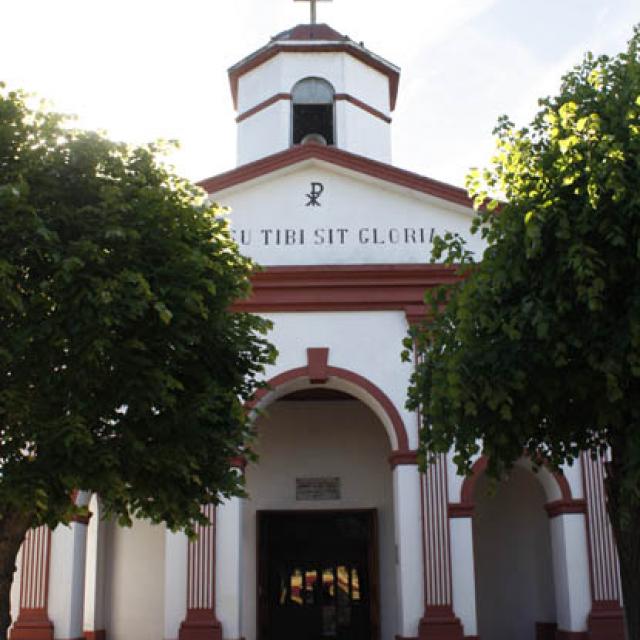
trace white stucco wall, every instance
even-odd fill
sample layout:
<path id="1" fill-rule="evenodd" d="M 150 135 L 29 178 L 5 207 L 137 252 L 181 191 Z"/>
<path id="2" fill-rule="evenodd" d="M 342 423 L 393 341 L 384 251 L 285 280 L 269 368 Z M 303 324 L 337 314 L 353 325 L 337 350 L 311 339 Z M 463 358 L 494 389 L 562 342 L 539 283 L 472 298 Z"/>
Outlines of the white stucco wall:
<path id="1" fill-rule="evenodd" d="M 95 493 L 91 499 L 89 506 L 91 516 L 87 529 L 87 537 L 84 602 L 84 630 L 94 631 L 104 629 L 105 579 L 105 552 L 104 535 L 106 523 L 101 518 L 100 503 L 98 497 Z"/>
<path id="2" fill-rule="evenodd" d="M 344 100 L 336 101 L 335 115 L 336 119 L 336 146 L 356 154 L 368 157 L 381 162 L 391 164 L 391 145 L 390 124 L 375 116 L 358 106 Z"/>
<path id="3" fill-rule="evenodd" d="M 586 523 L 583 514 L 563 514 L 552 519 L 550 523 L 553 556 L 554 576 L 559 629 L 564 631 L 583 632 L 587 630 L 587 620 L 592 604 L 590 584 Z"/>
<path id="4" fill-rule="evenodd" d="M 144 521 L 134 521 L 132 528 L 119 527 L 113 522 L 106 527 L 106 537 L 108 565 L 106 592 L 106 632 L 109 640 L 156 640 L 163 638 L 164 616 L 164 562 L 165 528 L 161 526 L 153 526 Z"/>
<path id="5" fill-rule="evenodd" d="M 16 564 L 11 587 L 10 598 L 11 602 L 10 607 L 12 622 L 13 624 L 18 617 L 20 605 L 20 581 L 22 557 L 22 547 L 21 547 L 16 559 Z"/>
<path id="6" fill-rule="evenodd" d="M 184 532 L 172 532 L 166 528 L 165 532 L 164 565 L 164 640 L 175 640 L 178 636 L 181 623 L 185 620 L 186 614 L 188 573 L 187 561 L 188 553 L 188 540 Z"/>
<path id="7" fill-rule="evenodd" d="M 274 509 L 335 509 L 376 508 L 378 513 L 378 525 L 382 640 L 392 640 L 396 631 L 396 610 L 395 548 L 391 472 L 387 460 L 390 450 L 388 437 L 376 417 L 360 401 L 345 401 L 303 402 L 279 401 L 271 405 L 266 416 L 257 421 L 259 465 L 249 465 L 246 474 L 249 497 L 243 504 L 243 579 L 242 634 L 248 640 L 256 640 L 256 511 Z M 335 501 L 295 501 L 295 477 L 337 476 L 341 478 L 342 499 Z"/>
<path id="8" fill-rule="evenodd" d="M 289 148 L 291 135 L 291 104 L 289 100 L 279 100 L 262 110 L 243 120 L 237 124 L 237 165 L 242 165 Z"/>
<path id="9" fill-rule="evenodd" d="M 474 538 L 478 627 L 480 637 L 495 640 L 535 640 L 535 622 L 556 622 L 555 600 L 549 520 L 544 509 L 546 498 L 542 486 L 532 472 L 516 466 L 508 480 L 499 484 L 494 495 L 489 494 L 486 476 L 479 481 L 476 490 L 476 507 L 474 519 Z"/>

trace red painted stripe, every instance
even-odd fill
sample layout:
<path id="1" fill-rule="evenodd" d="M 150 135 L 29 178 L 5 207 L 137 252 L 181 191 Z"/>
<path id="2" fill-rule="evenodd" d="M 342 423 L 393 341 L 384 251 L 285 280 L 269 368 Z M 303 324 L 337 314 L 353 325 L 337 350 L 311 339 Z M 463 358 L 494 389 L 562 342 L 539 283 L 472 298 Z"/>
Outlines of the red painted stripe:
<path id="1" fill-rule="evenodd" d="M 618 558 L 613 535 L 606 508 L 606 498 L 604 490 L 604 465 L 607 460 L 599 456 L 593 460 L 590 454 L 583 454 L 582 458 L 583 468 L 583 484 L 587 506 L 587 528 L 590 558 L 590 568 L 592 588 L 594 601 L 619 601 L 621 592 L 620 585 Z"/>
<path id="2" fill-rule="evenodd" d="M 423 586 L 425 595 L 427 594 L 428 568 L 427 557 L 426 538 L 427 534 L 426 529 L 425 504 L 426 497 L 425 493 L 425 474 L 421 472 L 420 477 L 421 510 L 422 534 L 421 544 L 422 542 L 423 575 Z"/>
<path id="3" fill-rule="evenodd" d="M 393 121 L 391 118 L 382 112 L 368 104 L 349 94 L 343 93 L 339 93 L 335 95 L 335 101 L 346 101 L 379 119 L 389 124 Z"/>
<path id="4" fill-rule="evenodd" d="M 452 585 L 450 543 L 448 516 L 448 499 L 446 461 L 446 456 L 440 454 L 435 462 L 429 465 L 424 476 L 424 494 L 427 499 L 423 500 L 425 513 L 425 557 L 426 561 L 425 580 L 425 593 L 427 605 L 436 607 L 449 606 L 452 601 Z"/>
<path id="5" fill-rule="evenodd" d="M 271 44 L 229 69 L 229 78 L 234 107 L 237 107 L 238 86 L 240 77 L 280 53 L 286 52 L 297 53 L 307 53 L 336 52 L 347 53 L 377 71 L 387 76 L 389 83 L 390 110 L 394 110 L 396 101 L 399 81 L 399 70 L 364 51 L 351 42 L 336 42 L 334 43 L 302 43 L 295 45 Z"/>
<path id="6" fill-rule="evenodd" d="M 236 118 L 236 123 L 239 123 L 274 104 L 282 100 L 286 100 L 290 101 L 292 97 L 290 93 L 278 93 L 263 101 L 251 108 L 238 115 Z"/>
<path id="7" fill-rule="evenodd" d="M 20 590 L 20 610 L 41 609 L 46 610 L 48 601 L 49 558 L 50 550 L 50 530 L 44 526 L 29 530 L 26 534 L 22 549 L 21 583 Z"/>
<path id="8" fill-rule="evenodd" d="M 215 505 L 208 505 L 202 508 L 202 512 L 212 525 L 204 526 L 199 524 L 195 527 L 197 538 L 189 543 L 188 556 L 187 603 L 188 610 L 201 610 L 214 611 L 215 605 Z"/>

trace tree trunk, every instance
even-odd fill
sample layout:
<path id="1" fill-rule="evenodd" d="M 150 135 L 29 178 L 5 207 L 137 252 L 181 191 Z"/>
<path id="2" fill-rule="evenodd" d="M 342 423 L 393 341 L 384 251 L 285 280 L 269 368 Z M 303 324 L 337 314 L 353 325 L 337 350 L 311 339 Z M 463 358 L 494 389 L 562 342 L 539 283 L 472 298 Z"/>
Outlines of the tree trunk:
<path id="1" fill-rule="evenodd" d="M 21 544 L 30 526 L 32 514 L 19 512 L 12 512 L 4 508 L 0 514 L 0 640 L 6 640 L 8 636 L 8 629 L 11 624 L 10 595 L 12 581 L 15 568 L 16 558 Z"/>
<path id="2" fill-rule="evenodd" d="M 627 634 L 628 640 L 640 640 L 640 501 L 633 490 L 625 486 L 624 479 L 626 464 L 625 455 L 628 450 L 621 439 L 612 445 L 612 462 L 607 465 L 607 477 L 605 483 L 608 511 L 618 549 Z"/>

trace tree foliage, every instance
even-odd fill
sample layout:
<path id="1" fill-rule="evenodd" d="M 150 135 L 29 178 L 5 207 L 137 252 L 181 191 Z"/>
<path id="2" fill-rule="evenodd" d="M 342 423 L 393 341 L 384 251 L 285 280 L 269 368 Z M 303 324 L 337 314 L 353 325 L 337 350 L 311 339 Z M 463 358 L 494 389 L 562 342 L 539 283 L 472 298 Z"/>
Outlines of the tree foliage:
<path id="1" fill-rule="evenodd" d="M 615 57 L 589 55 L 563 78 L 559 95 L 539 101 L 541 109 L 528 128 L 518 128 L 504 116 L 497 125 L 497 151 L 489 170 L 472 172 L 467 184 L 477 206 L 472 228 L 487 243 L 483 256 L 477 264 L 458 236 L 447 235 L 435 244 L 434 257 L 458 266 L 462 278 L 455 285 L 427 293 L 431 314 L 428 323 L 414 332 L 408 344 L 416 347 L 419 360 L 409 393 L 409 406 L 422 412 L 421 449 L 425 457 L 453 449 L 460 472 L 468 472 L 472 458 L 482 451 L 489 457 L 489 471 L 499 478 L 525 450 L 537 462 L 546 461 L 555 466 L 573 462 L 581 450 L 612 451 L 607 484 L 609 510 L 624 564 L 630 542 L 623 535 L 640 525 L 640 33 L 637 29 L 626 51 Z M 622 568 L 627 603 L 637 602 L 640 592 L 630 593 Z M 638 573 L 638 544 L 636 540 L 634 570 Z"/>
<path id="2" fill-rule="evenodd" d="M 199 516 L 199 506 L 242 491 L 240 479 L 229 463 L 246 445 L 251 430 L 242 403 L 253 393 L 263 366 L 273 360 L 274 348 L 264 339 L 269 323 L 253 315 L 229 312 L 230 304 L 248 293 L 252 263 L 238 254 L 222 210 L 206 202 L 200 190 L 174 175 L 158 161 L 158 145 L 134 147 L 112 142 L 100 134 L 71 130 L 64 117 L 29 107 L 24 94 L 0 89 L 0 529 L 8 514 L 22 513 L 29 525 L 67 522 L 73 511 L 69 496 L 74 488 L 99 492 L 105 511 L 126 524 L 137 516 L 175 528 L 188 528 Z"/>

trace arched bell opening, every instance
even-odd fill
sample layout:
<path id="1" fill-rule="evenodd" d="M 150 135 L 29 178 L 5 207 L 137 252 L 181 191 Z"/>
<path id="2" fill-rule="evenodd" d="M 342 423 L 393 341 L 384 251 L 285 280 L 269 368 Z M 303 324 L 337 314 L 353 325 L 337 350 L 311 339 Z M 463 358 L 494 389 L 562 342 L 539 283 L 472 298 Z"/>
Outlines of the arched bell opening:
<path id="1" fill-rule="evenodd" d="M 309 77 L 301 80 L 295 84 L 292 90 L 292 144 L 294 145 L 312 142 L 329 145 L 335 145 L 335 117 L 334 100 L 335 92 L 333 86 L 323 78 Z"/>

